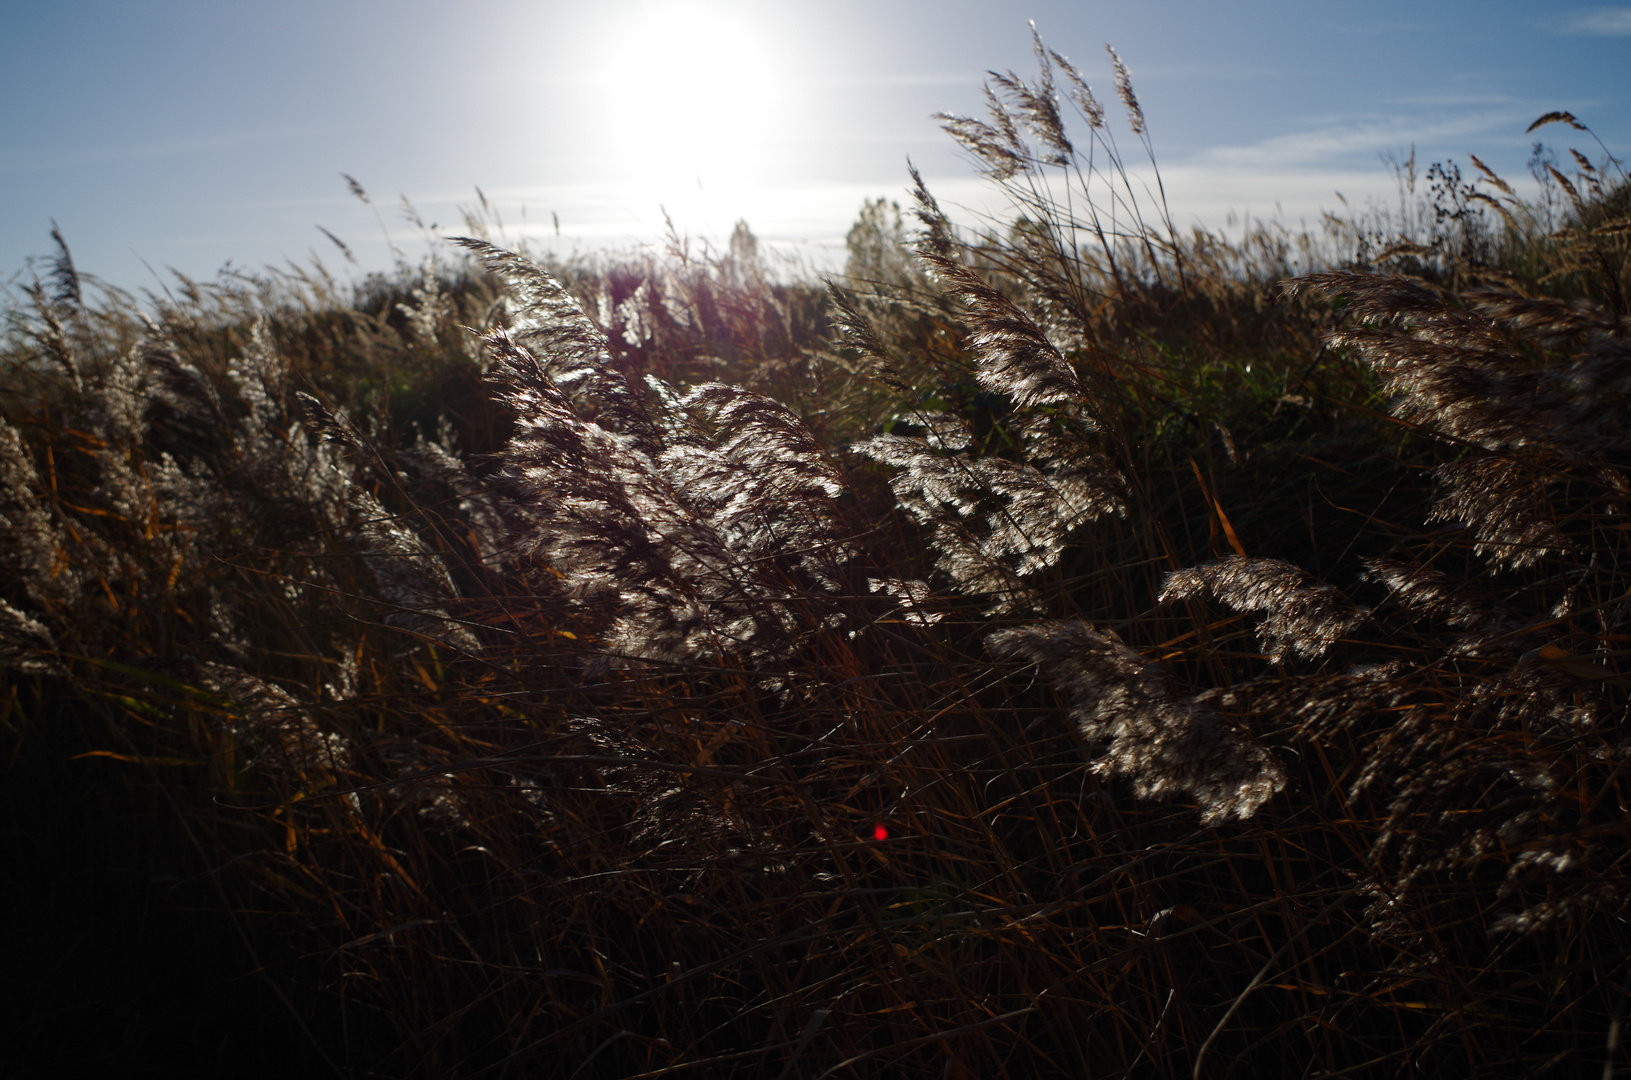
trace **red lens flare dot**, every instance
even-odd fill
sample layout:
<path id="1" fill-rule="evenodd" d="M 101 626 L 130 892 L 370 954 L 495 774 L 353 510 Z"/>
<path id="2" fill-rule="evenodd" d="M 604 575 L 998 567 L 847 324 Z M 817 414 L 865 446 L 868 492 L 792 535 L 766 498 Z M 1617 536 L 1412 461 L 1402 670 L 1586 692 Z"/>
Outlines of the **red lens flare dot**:
<path id="1" fill-rule="evenodd" d="M 879 823 L 874 826 L 873 835 L 875 840 L 880 841 L 886 840 L 889 835 L 888 830 L 884 824 Z"/>

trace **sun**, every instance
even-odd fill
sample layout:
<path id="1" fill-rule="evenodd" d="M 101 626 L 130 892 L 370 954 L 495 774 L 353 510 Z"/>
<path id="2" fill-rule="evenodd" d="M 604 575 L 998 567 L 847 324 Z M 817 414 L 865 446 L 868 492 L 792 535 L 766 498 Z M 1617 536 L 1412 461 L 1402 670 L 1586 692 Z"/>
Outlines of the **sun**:
<path id="1" fill-rule="evenodd" d="M 607 116 L 601 134 L 607 154 L 618 166 L 621 180 L 659 197 L 682 197 L 685 190 L 708 186 L 735 187 L 764 172 L 783 92 L 774 41 L 755 5 L 671 0 L 642 4 L 622 14 L 607 39 L 607 53 L 600 67 Z"/>

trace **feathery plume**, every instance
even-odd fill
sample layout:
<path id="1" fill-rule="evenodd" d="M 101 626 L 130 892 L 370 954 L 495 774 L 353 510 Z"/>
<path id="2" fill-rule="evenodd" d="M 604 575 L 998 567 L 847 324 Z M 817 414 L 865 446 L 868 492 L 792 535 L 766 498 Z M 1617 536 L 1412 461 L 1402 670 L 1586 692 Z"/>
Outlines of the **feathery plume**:
<path id="1" fill-rule="evenodd" d="M 153 401 L 163 403 L 180 415 L 206 426 L 225 426 L 227 422 L 222 400 L 215 386 L 196 366 L 182 358 L 170 340 L 160 332 L 148 335 L 145 359 L 149 369 L 148 392 Z"/>
<path id="2" fill-rule="evenodd" d="M 1103 778 L 1128 778 L 1141 798 L 1161 799 L 1188 793 L 1200 804 L 1202 820 L 1209 824 L 1250 816 L 1286 783 L 1284 768 L 1276 758 L 1204 701 L 1179 695 L 1166 672 L 1118 642 L 1112 641 L 1080 622 L 1051 622 L 1002 630 L 986 638 L 989 650 L 999 657 L 1018 657 L 1038 666 L 1043 677 L 1066 699 L 1069 714 L 1086 740 L 1102 749 L 1093 768 Z"/>
<path id="3" fill-rule="evenodd" d="M 1389 598 L 1407 609 L 1442 619 L 1450 625 L 1465 628 L 1494 627 L 1513 621 L 1513 613 L 1490 597 L 1474 593 L 1465 580 L 1427 566 L 1393 559 L 1374 558 L 1365 561 L 1367 576 L 1389 590 Z"/>
<path id="4" fill-rule="evenodd" d="M 477 478 L 466 463 L 452 448 L 451 433 L 445 432 L 437 438 L 418 437 L 414 445 L 398 451 L 398 456 L 419 474 L 422 479 L 452 492 L 459 517 L 467 527 L 479 561 L 488 568 L 506 573 L 514 572 L 508 523 L 500 500 L 490 486 Z"/>
<path id="5" fill-rule="evenodd" d="M 1105 110 L 1079 72 L 1068 60 L 1056 51 L 1049 50 L 1049 55 L 1057 66 L 1065 73 L 1070 86 L 1069 95 L 1092 129 L 1103 129 L 1105 122 Z"/>
<path id="6" fill-rule="evenodd" d="M 924 228 L 919 240 L 919 251 L 944 259 L 950 259 L 956 249 L 953 231 L 949 222 L 915 166 L 908 161 L 908 170 L 913 182 L 912 196 L 915 208 L 914 214 Z"/>
<path id="7" fill-rule="evenodd" d="M 49 502 L 41 498 L 44 489 L 27 444 L 18 429 L 0 419 L 0 542 L 0 565 L 27 588 L 30 598 L 45 606 L 70 603 L 78 596 L 82 583 L 81 576 L 66 555 L 73 548 L 52 513 Z"/>
<path id="8" fill-rule="evenodd" d="M 977 358 L 976 378 L 988 390 L 1007 395 L 1021 408 L 1067 403 L 1091 407 L 1091 402 L 1085 385 L 1074 367 L 1059 351 L 1030 317 L 978 274 L 955 259 L 926 248 L 919 253 L 923 262 L 939 279 L 947 294 L 964 304 L 973 333 L 967 343 Z"/>
<path id="9" fill-rule="evenodd" d="M 1118 96 L 1126 109 L 1131 130 L 1134 134 L 1143 135 L 1146 129 L 1145 118 L 1131 82 L 1129 71 L 1117 52 L 1107 43 L 1105 47 L 1112 60 L 1115 84 Z"/>
<path id="10" fill-rule="evenodd" d="M 1626 346 L 1611 339 L 1566 364 L 1538 370 L 1515 350 L 1513 338 L 1489 316 L 1498 316 L 1511 329 L 1533 329 L 1540 338 L 1562 332 L 1616 325 L 1605 319 L 1591 319 L 1589 305 L 1566 306 L 1559 302 L 1531 305 L 1522 299 L 1491 293 L 1471 294 L 1471 309 L 1453 306 L 1407 278 L 1334 271 L 1310 275 L 1288 282 L 1288 292 L 1306 288 L 1349 298 L 1348 310 L 1358 319 L 1396 327 L 1362 326 L 1336 330 L 1326 336 L 1331 344 L 1352 346 L 1384 376 L 1384 390 L 1395 399 L 1395 413 L 1433 427 L 1448 436 L 1493 450 L 1538 446 L 1576 456 L 1616 445 L 1625 437 L 1621 406 L 1631 385 L 1616 374 Z"/>
<path id="11" fill-rule="evenodd" d="M 1613 335 L 1622 332 L 1621 322 L 1599 305 L 1586 298 L 1562 299 L 1550 297 L 1531 297 L 1512 292 L 1495 290 L 1469 290 L 1464 297 L 1471 308 L 1496 322 L 1533 335 L 1549 344 L 1557 344 L 1563 339 L 1590 334 Z"/>
<path id="12" fill-rule="evenodd" d="M 1476 191 L 1466 191 L 1466 197 L 1471 201 L 1481 203 L 1493 209 L 1514 232 L 1518 232 L 1521 228 L 1517 220 L 1508 208 L 1501 201 L 1482 192 Z"/>
<path id="13" fill-rule="evenodd" d="M 907 580 L 892 578 L 868 578 L 869 592 L 883 594 L 895 602 L 905 622 L 918 626 L 931 626 L 942 620 L 945 614 L 930 607 L 933 595 L 930 585 L 923 580 Z"/>
<path id="14" fill-rule="evenodd" d="M 617 305 L 615 313 L 615 323 L 620 330 L 623 341 L 632 348 L 644 345 L 652 340 L 655 328 L 652 318 L 652 305 L 655 298 L 650 279 L 643 279 L 634 292 Z"/>
<path id="15" fill-rule="evenodd" d="M 448 617 L 447 605 L 457 594 L 443 559 L 428 548 L 418 535 L 393 518 L 371 492 L 359 490 L 352 493 L 351 507 L 356 523 L 355 530 L 380 597 L 390 608 L 383 621 L 470 655 L 480 652 L 480 643 L 470 629 Z"/>
<path id="16" fill-rule="evenodd" d="M 438 263 L 434 256 L 427 256 L 422 264 L 419 281 L 412 288 L 413 303 L 398 303 L 397 309 L 407 320 L 414 337 L 423 344 L 435 345 L 440 329 L 450 322 L 453 311 L 452 303 L 443 290 Z"/>
<path id="17" fill-rule="evenodd" d="M 61 317 L 64 310 L 47 295 L 45 285 L 37 281 L 23 287 L 32 302 L 32 312 L 38 323 L 31 328 L 33 337 L 48 358 L 58 365 L 68 377 L 71 386 L 77 393 L 84 389 L 83 363 L 76 345 Z"/>
<path id="18" fill-rule="evenodd" d="M 1005 180 L 1024 170 L 1027 166 L 1026 156 L 1010 123 L 1006 128 L 996 127 L 974 118 L 955 114 L 935 113 L 932 118 L 942 122 L 942 128 L 983 164 L 984 173 L 995 180 Z"/>
<path id="19" fill-rule="evenodd" d="M 719 434 L 708 443 L 692 442 L 660 454 L 657 464 L 689 501 L 703 512 L 738 560 L 766 573 L 778 559 L 789 558 L 815 581 L 836 587 L 838 567 L 853 551 L 839 540 L 843 525 L 833 502 L 845 489 L 819 442 L 796 416 L 778 402 L 733 386 L 710 382 L 694 389 L 680 403 L 681 410 L 698 415 Z"/>
<path id="20" fill-rule="evenodd" d="M 1047 164 L 1067 165 L 1074 151 L 1060 116 L 1050 60 L 1033 22 L 1031 26 L 1034 52 L 1038 63 L 1038 82 L 1034 88 L 1012 73 L 989 72 L 990 78 L 1003 90 L 1022 123 L 1037 137 L 1048 152 L 1042 160 Z M 991 166 L 995 178 L 1004 179 L 1027 166 L 1030 156 L 1019 139 L 1009 110 L 999 103 L 987 85 L 986 93 L 996 127 L 979 126 L 984 132 L 970 126 L 979 123 L 949 116 L 941 118 L 955 122 L 946 129 Z"/>
<path id="21" fill-rule="evenodd" d="M 1324 655 L 1337 641 L 1352 631 L 1367 615 L 1331 585 L 1317 581 L 1289 562 L 1273 559 L 1255 559 L 1234 555 L 1213 563 L 1176 571 L 1168 575 L 1159 597 L 1164 602 L 1208 596 L 1239 612 L 1264 615 L 1257 637 L 1273 661 L 1281 662 L 1289 652 L 1314 660 Z"/>
<path id="22" fill-rule="evenodd" d="M 1559 530 L 1547 490 L 1553 478 L 1532 466 L 1495 455 L 1441 464 L 1434 472 L 1447 491 L 1434 505 L 1428 517 L 1432 521 L 1468 524 L 1476 540 L 1475 553 L 1486 554 L 1516 570 L 1535 564 L 1550 552 L 1566 552 L 1572 547 Z"/>
<path id="23" fill-rule="evenodd" d="M 488 270 L 505 281 L 516 304 L 507 337 L 524 348 L 541 375 L 554 385 L 571 392 L 580 405 L 589 409 L 601 428 L 629 441 L 633 447 L 649 452 L 655 446 L 656 432 L 642 403 L 632 392 L 624 376 L 613 368 L 606 336 L 586 314 L 574 296 L 550 274 L 522 256 L 477 239 L 455 237 L 452 241 L 476 254 Z"/>
<path id="24" fill-rule="evenodd" d="M 342 735 L 322 731 L 307 706 L 287 691 L 236 666 L 210 662 L 199 662 L 196 666 L 198 684 L 232 702 L 238 712 L 239 723 L 233 725 L 234 733 L 244 738 L 271 762 L 303 775 L 319 770 L 335 773 L 345 769 L 350 761 L 350 744 Z"/>
<path id="25" fill-rule="evenodd" d="M 1469 155 L 1471 162 L 1498 190 L 1510 197 L 1516 197 L 1514 191 L 1509 184 L 1498 175 L 1476 155 Z"/>
<path id="26" fill-rule="evenodd" d="M 0 598 L 0 668 L 8 668 L 23 674 L 66 676 L 69 671 L 55 658 L 57 644 L 49 628 L 39 620 L 21 611 Z"/>
<path id="27" fill-rule="evenodd" d="M 1063 553 L 1065 540 L 1076 528 L 1103 517 L 1124 512 L 1119 478 L 1106 458 L 1083 450 L 1069 460 L 1035 464 L 996 457 L 969 457 L 973 437 L 965 422 L 940 413 L 917 418 L 930 429 L 924 436 L 881 435 L 853 446 L 854 451 L 898 469 L 889 480 L 900 508 L 921 524 L 932 527 L 938 569 L 965 595 L 987 595 L 991 614 L 1028 610 L 1036 596 L 1020 579 L 1054 565 Z"/>
<path id="28" fill-rule="evenodd" d="M 833 280 L 826 281 L 828 299 L 833 311 L 832 322 L 839 335 L 840 342 L 858 351 L 866 363 L 868 373 L 898 393 L 905 394 L 910 392 L 910 386 L 898 370 L 889 349 L 868 318 L 855 304 L 852 297 Z"/>
<path id="29" fill-rule="evenodd" d="M 1550 163 L 1546 163 L 1545 167 L 1548 173 L 1559 185 L 1567 195 L 1576 213 L 1583 213 L 1586 205 L 1584 200 L 1575 186 L 1563 173 Z"/>
<path id="30" fill-rule="evenodd" d="M 50 236 L 57 247 L 57 254 L 51 263 L 49 281 L 52 288 L 50 299 L 53 304 L 72 310 L 80 310 L 84 305 L 82 281 L 69 248 L 59 227 L 53 218 Z"/>
<path id="31" fill-rule="evenodd" d="M 1526 134 L 1531 133 L 1541 127 L 1553 123 L 1565 123 L 1576 130 L 1584 131 L 1589 130 L 1586 126 L 1580 123 L 1572 113 L 1565 111 L 1552 111 L 1544 114 L 1531 123 L 1526 129 Z"/>
<path id="32" fill-rule="evenodd" d="M 339 249 L 346 260 L 351 263 L 355 264 L 357 260 L 353 251 L 346 243 L 335 234 L 321 225 L 317 225 L 316 228 Z"/>
<path id="33" fill-rule="evenodd" d="M 735 656 L 755 661 L 786 654 L 810 625 L 801 611 L 804 597 L 836 589 L 849 553 L 833 500 L 843 488 L 810 431 L 782 405 L 738 388 L 708 383 L 680 397 L 655 378 L 648 381 L 651 405 L 634 399 L 619 375 L 605 368 L 604 340 L 555 282 L 516 255 L 483 251 L 531 296 L 523 329 L 538 347 L 556 350 L 541 359 L 504 329 L 488 333 L 493 379 L 517 415 L 516 430 L 500 458 L 516 558 L 536 586 L 565 592 L 580 611 L 604 618 L 605 664 L 631 659 L 696 660 Z M 565 392 L 587 384 L 598 387 L 593 397 Z M 615 398 L 627 402 L 614 410 L 604 405 Z"/>

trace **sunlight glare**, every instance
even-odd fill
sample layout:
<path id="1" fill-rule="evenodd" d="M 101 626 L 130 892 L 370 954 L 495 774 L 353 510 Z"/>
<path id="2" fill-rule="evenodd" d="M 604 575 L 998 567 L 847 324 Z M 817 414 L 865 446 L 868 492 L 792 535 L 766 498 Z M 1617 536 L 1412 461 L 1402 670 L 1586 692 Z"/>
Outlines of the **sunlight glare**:
<path id="1" fill-rule="evenodd" d="M 603 71 L 610 106 L 604 137 L 608 156 L 618 163 L 622 179 L 653 199 L 688 199 L 699 187 L 737 188 L 763 174 L 768 153 L 767 140 L 781 94 L 766 35 L 746 17 L 751 8 L 720 2 L 668 2 L 649 4 L 619 26 Z"/>

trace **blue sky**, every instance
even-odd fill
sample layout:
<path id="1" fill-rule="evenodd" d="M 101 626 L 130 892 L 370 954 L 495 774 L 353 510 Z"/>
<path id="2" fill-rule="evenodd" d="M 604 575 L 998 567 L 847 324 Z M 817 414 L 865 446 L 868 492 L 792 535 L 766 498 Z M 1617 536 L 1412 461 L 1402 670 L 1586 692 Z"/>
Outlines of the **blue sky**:
<path id="1" fill-rule="evenodd" d="M 1621 157 L 1631 157 L 1631 6 L 1374 0 L 1356 6 L 1282 0 L 1197 0 L 981 2 L 974 0 L 598 0 L 594 3 L 390 0 L 119 0 L 0 0 L 0 282 L 49 249 L 52 218 L 60 224 L 81 267 L 129 287 L 153 286 L 165 266 L 206 277 L 228 261 L 247 267 L 320 256 L 339 271 L 349 267 L 317 226 L 341 236 L 367 269 L 389 264 L 388 235 L 416 258 L 425 248 L 397 205 L 406 194 L 426 221 L 450 233 L 480 185 L 515 233 L 560 250 L 656 240 L 665 206 L 685 232 L 720 239 L 741 216 L 769 243 L 832 253 L 867 195 L 901 196 L 909 155 L 947 202 L 980 207 L 981 189 L 930 113 L 977 112 L 985 69 L 1033 70 L 1027 18 L 1112 101 L 1106 41 L 1129 63 L 1178 221 L 1222 225 L 1228 212 L 1311 219 L 1341 191 L 1353 202 L 1388 197 L 1393 183 L 1379 156 L 1415 148 L 1421 161 L 1477 155 L 1514 180 L 1525 175 L 1529 121 L 1553 108 L 1574 111 Z M 355 175 L 375 197 L 371 208 L 352 198 L 340 174 Z M 1536 133 L 1571 145 L 1558 126 Z"/>

